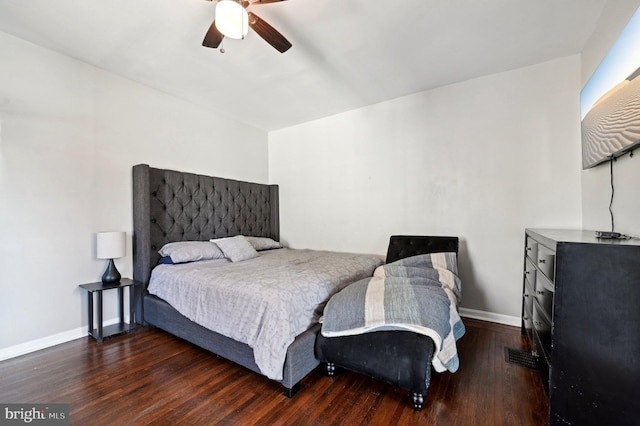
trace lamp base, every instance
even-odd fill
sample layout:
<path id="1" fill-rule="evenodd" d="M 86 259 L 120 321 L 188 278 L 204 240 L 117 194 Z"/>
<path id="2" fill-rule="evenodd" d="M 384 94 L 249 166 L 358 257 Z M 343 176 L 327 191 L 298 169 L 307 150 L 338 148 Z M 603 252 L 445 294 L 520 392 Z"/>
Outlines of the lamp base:
<path id="1" fill-rule="evenodd" d="M 119 272 L 116 267 L 113 259 L 109 259 L 107 267 L 102 277 L 103 284 L 112 284 L 120 282 L 121 278 L 121 274 Z"/>

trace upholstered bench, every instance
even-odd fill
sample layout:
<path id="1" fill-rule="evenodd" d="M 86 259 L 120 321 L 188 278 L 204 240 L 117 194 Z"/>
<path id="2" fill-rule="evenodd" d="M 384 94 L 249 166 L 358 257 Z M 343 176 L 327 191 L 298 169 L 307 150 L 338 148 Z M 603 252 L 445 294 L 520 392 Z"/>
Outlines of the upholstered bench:
<path id="1" fill-rule="evenodd" d="M 424 335 L 406 331 L 376 331 L 369 333 L 350 336 L 325 337 L 318 333 L 315 348 L 316 358 L 320 361 L 326 363 L 327 373 L 332 377 L 335 373 L 336 366 L 365 375 L 395 385 L 410 392 L 415 410 L 421 410 L 430 385 L 431 371 L 431 362 L 434 352 L 434 344 L 431 338 Z M 420 254 L 458 251 L 458 237 L 404 236 L 391 236 L 387 254 L 387 263 Z"/>

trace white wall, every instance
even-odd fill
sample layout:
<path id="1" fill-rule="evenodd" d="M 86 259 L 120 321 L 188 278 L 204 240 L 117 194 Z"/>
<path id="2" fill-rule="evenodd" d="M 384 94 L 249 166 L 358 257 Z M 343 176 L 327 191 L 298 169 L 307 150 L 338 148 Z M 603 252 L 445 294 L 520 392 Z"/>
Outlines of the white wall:
<path id="1" fill-rule="evenodd" d="M 638 218 L 640 210 L 640 192 L 637 184 L 640 180 L 640 149 L 632 159 L 627 154 L 614 162 L 614 202 L 612 208 L 614 214 L 615 226 L 616 231 L 640 237 L 640 222 Z M 598 27 L 585 47 L 582 56 L 582 85 L 586 84 L 591 75 L 614 43 L 618 36 L 640 4 L 639 0 L 617 0 L 608 2 L 599 21 Z M 583 225 L 585 229 L 598 230 L 611 230 L 611 217 L 609 211 L 609 206 L 611 194 L 610 163 L 606 163 L 582 172 L 582 195 Z"/>
<path id="2" fill-rule="evenodd" d="M 385 254 L 389 236 L 393 234 L 456 235 L 462 239 L 461 274 L 464 281 L 462 307 L 519 318 L 521 308 L 523 235 L 525 227 L 581 227 L 579 103 L 580 79 L 580 57 L 572 56 L 553 61 L 431 90 L 344 113 L 269 134 L 269 181 L 281 185 L 281 238 L 292 246 Z"/>
<path id="3" fill-rule="evenodd" d="M 95 232 L 105 230 L 123 230 L 132 235 L 131 167 L 139 163 L 225 177 L 262 182 L 268 182 L 267 133 L 221 117 L 215 112 L 203 110 L 177 99 L 0 32 L 0 350 L 77 329 L 86 323 L 86 297 L 78 289 L 78 284 L 99 281 L 106 263 L 95 258 Z M 125 258 L 115 261 L 123 276 L 132 276 L 131 240 Z M 107 318 L 115 317 L 115 306 L 109 306 Z"/>

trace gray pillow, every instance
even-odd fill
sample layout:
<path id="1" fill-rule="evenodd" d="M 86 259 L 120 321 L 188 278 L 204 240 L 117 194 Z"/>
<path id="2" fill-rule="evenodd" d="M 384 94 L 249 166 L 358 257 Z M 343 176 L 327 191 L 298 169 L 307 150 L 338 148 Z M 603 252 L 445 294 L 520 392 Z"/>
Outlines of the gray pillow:
<path id="1" fill-rule="evenodd" d="M 265 237 L 257 237 L 247 236 L 246 238 L 254 248 L 254 249 L 258 251 L 274 249 L 281 248 L 283 247 L 281 243 L 273 240 L 273 239 Z"/>
<path id="2" fill-rule="evenodd" d="M 226 258 L 234 262 L 242 261 L 254 258 L 259 256 L 258 252 L 257 252 L 248 240 L 242 234 L 234 237 L 211 240 L 213 242 L 218 246 Z"/>
<path id="3" fill-rule="evenodd" d="M 173 263 L 182 263 L 202 260 L 221 259 L 226 258 L 218 246 L 208 241 L 183 241 L 181 242 L 174 242 L 165 244 L 159 251 L 159 254 L 164 257 L 170 257 Z"/>

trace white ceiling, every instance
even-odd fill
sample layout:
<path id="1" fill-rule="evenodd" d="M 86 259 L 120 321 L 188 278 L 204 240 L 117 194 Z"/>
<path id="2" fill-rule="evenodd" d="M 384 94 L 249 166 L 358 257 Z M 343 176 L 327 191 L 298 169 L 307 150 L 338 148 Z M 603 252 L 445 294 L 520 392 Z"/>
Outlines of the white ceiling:
<path id="1" fill-rule="evenodd" d="M 214 16 L 215 3 L 203 0 L 0 0 L 0 30 L 181 98 L 218 113 L 265 130 L 274 130 L 416 92 L 580 52 L 594 29 L 607 0 L 290 0 L 277 3 L 249 6 L 251 10 L 281 32 L 294 45 L 287 53 L 280 54 L 250 30 L 245 40 L 224 40 L 225 53 L 202 47 L 202 40 Z"/>

